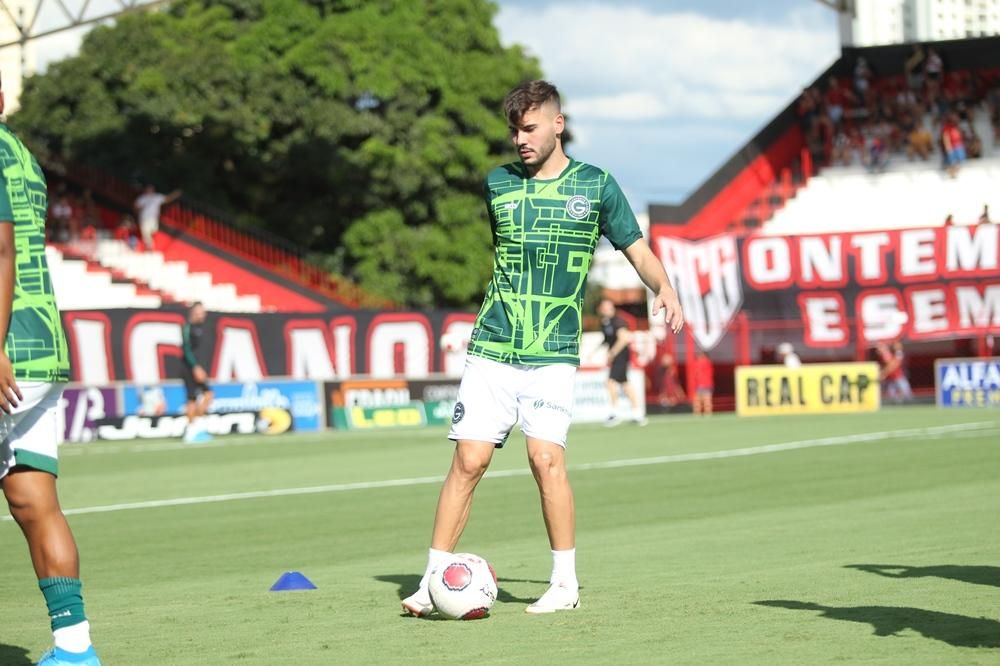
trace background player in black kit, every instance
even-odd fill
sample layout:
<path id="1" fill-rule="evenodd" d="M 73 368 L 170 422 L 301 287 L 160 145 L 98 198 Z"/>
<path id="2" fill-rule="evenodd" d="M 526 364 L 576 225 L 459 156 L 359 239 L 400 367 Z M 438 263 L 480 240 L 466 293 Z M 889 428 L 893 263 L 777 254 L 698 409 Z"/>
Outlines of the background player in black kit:
<path id="1" fill-rule="evenodd" d="M 186 412 L 188 424 L 185 434 L 185 441 L 191 443 L 200 443 L 212 440 L 212 436 L 201 427 L 200 419 L 205 415 L 214 396 L 207 383 L 208 379 L 207 373 L 198 361 L 197 350 L 200 345 L 206 313 L 204 307 L 200 302 L 195 302 L 189 310 L 187 321 L 182 330 L 182 347 L 184 368 L 182 374 L 187 396 Z"/>
<path id="2" fill-rule="evenodd" d="M 614 426 L 621 422 L 617 414 L 617 406 L 619 391 L 623 391 L 631 404 L 633 421 L 639 425 L 646 425 L 647 419 L 642 415 L 638 398 L 627 377 L 630 357 L 629 349 L 631 334 L 624 320 L 616 315 L 616 305 L 609 299 L 603 298 L 598 306 L 598 313 L 601 319 L 602 331 L 605 337 L 605 343 L 608 347 L 609 376 L 607 382 L 611 406 L 611 410 L 605 425 Z"/>

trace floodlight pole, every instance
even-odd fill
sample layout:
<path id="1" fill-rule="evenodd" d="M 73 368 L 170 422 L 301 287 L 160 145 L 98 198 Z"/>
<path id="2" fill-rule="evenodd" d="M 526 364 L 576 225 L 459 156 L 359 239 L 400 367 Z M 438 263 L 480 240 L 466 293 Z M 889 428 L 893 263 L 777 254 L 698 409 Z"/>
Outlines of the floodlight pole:
<path id="1" fill-rule="evenodd" d="M 842 46 L 851 46 L 854 42 L 853 27 L 854 29 L 854 20 L 857 16 L 857 0 L 816 0 L 823 5 L 837 12 L 840 37 Z"/>
<path id="2" fill-rule="evenodd" d="M 39 32 L 35 32 L 35 25 L 42 6 L 45 0 L 35 0 L 35 9 L 27 26 L 23 16 L 23 7 L 19 8 L 19 18 L 15 18 L 14 13 L 10 11 L 7 0 L 0 0 L 0 8 L 12 21 L 19 34 L 18 38 L 0 44 L 0 49 L 16 45 L 24 45 L 29 41 L 56 34 L 79 27 L 96 23 L 115 18 L 133 12 L 146 10 L 161 5 L 167 4 L 170 0 L 116 0 L 119 7 L 114 10 L 95 17 L 84 18 L 87 10 L 91 4 L 91 0 L 83 0 L 80 11 L 74 15 L 62 0 L 55 0 L 67 20 L 64 24 Z"/>

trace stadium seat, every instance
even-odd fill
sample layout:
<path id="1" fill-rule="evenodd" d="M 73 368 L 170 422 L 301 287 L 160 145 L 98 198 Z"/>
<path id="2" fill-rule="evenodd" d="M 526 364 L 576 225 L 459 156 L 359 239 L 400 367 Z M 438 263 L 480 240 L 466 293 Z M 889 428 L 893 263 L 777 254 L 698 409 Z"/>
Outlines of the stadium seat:
<path id="1" fill-rule="evenodd" d="M 116 240 L 99 240 L 95 242 L 72 243 L 68 248 L 78 259 L 67 259 L 59 249 L 51 246 L 47 249 L 60 309 L 115 308 L 160 308 L 164 301 L 184 303 L 200 301 L 211 311 L 226 312 L 261 312 L 260 296 L 254 295 L 239 295 L 234 284 L 214 284 L 210 273 L 189 271 L 186 261 L 165 261 L 162 253 L 132 250 L 125 242 Z M 94 265 L 104 267 L 104 271 L 93 271 Z M 114 282 L 112 278 L 118 278 L 122 282 Z"/>

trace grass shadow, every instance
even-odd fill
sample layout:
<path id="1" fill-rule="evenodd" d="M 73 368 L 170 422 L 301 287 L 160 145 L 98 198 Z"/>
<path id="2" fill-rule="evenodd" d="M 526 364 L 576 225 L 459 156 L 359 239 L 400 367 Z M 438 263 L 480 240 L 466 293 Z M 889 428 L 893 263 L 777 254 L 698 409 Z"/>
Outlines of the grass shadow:
<path id="1" fill-rule="evenodd" d="M 847 607 L 832 607 L 808 602 L 784 600 L 755 601 L 756 605 L 771 607 L 819 612 L 822 617 L 837 620 L 871 624 L 876 636 L 897 636 L 900 632 L 909 629 L 917 632 L 926 638 L 943 642 L 956 647 L 987 648 L 1000 649 L 1000 622 L 987 618 L 979 618 L 909 607 L 877 606 Z"/>
<path id="2" fill-rule="evenodd" d="M 4 666 L 32 666 L 34 662 L 28 658 L 29 651 L 21 647 L 0 643 L 0 663 Z"/>
<path id="3" fill-rule="evenodd" d="M 875 574 L 880 576 L 898 579 L 932 577 L 943 578 L 973 584 L 1000 587 L 1000 567 L 980 565 L 950 565 L 915 566 L 883 564 L 852 564 L 844 567 Z"/>

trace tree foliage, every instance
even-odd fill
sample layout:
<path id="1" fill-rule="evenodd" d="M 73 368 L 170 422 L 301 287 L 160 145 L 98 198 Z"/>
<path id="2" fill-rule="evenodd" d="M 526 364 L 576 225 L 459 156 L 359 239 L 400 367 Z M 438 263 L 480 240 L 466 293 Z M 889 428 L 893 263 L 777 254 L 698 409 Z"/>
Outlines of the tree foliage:
<path id="1" fill-rule="evenodd" d="M 481 198 L 483 176 L 493 166 L 512 157 L 500 108 L 505 92 L 521 81 L 539 76 L 538 64 L 516 47 L 504 48 L 492 23 L 495 7 L 487 0 L 180 0 L 166 11 L 122 17 L 113 27 L 98 27 L 87 36 L 78 55 L 52 65 L 46 73 L 29 79 L 12 124 L 37 151 L 97 166 L 134 181 L 151 181 L 168 190 L 181 186 L 190 200 L 203 202 L 241 224 L 261 227 L 327 257 L 329 265 L 345 270 L 369 290 L 409 305 L 469 305 L 477 301 L 491 269 L 490 234 Z"/>

